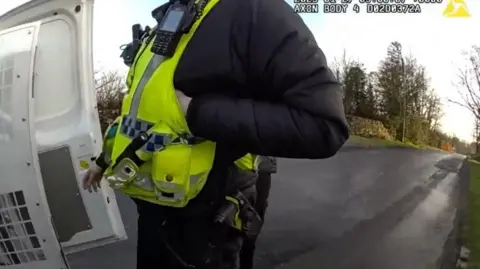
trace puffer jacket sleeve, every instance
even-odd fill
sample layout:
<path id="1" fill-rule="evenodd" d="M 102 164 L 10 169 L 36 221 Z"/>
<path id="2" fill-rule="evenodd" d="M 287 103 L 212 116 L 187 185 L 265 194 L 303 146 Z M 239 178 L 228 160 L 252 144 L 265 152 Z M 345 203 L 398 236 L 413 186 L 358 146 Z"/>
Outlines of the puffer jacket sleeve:
<path id="1" fill-rule="evenodd" d="M 326 57 L 317 44 L 312 34 L 298 14 L 283 0 L 252 0 L 251 15 L 241 18 L 233 35 L 238 48 L 247 48 L 239 52 L 248 82 L 245 91 L 252 92 L 248 98 L 215 94 L 192 98 L 187 114 L 187 121 L 193 134 L 230 147 L 261 155 L 292 158 L 305 158 L 314 159 L 331 157 L 337 152 L 348 138 L 348 129 L 341 94 L 341 86 L 327 65 Z"/>

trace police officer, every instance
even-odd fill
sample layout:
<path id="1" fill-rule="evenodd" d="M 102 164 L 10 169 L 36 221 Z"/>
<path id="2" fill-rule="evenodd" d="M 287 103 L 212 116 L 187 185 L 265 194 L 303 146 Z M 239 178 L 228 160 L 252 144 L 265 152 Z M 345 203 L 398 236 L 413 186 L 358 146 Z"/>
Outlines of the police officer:
<path id="1" fill-rule="evenodd" d="M 130 67 L 127 77 L 128 91 L 122 105 L 121 116 L 117 119 L 113 134 L 114 142 L 110 153 L 102 152 L 84 178 L 84 189 L 98 188 L 102 177 L 113 187 L 118 188 L 135 200 L 138 211 L 137 269 L 163 268 L 238 268 L 240 251 L 243 238 L 256 238 L 260 229 L 258 212 L 254 209 L 256 193 L 254 185 L 257 175 L 250 166 L 241 166 L 238 161 L 253 158 L 248 152 L 259 155 L 295 158 L 319 159 L 333 156 L 348 138 L 348 130 L 342 101 L 340 85 L 327 65 L 325 57 L 308 28 L 291 7 L 282 0 L 173 0 L 151 12 L 159 23 L 152 30 L 134 31 L 132 42 L 124 48 L 124 60 Z"/>
<path id="2" fill-rule="evenodd" d="M 260 217 L 263 223 L 265 219 L 266 210 L 268 206 L 268 201 L 271 185 L 271 178 L 272 174 L 277 173 L 277 166 L 275 157 L 260 156 L 256 156 L 256 168 L 258 172 L 258 177 L 255 185 L 257 193 L 255 203 L 255 209 Z M 254 262 L 254 257 L 256 246 L 256 238 L 248 238 L 248 237 L 244 239 L 240 255 L 240 269 L 252 269 Z"/>

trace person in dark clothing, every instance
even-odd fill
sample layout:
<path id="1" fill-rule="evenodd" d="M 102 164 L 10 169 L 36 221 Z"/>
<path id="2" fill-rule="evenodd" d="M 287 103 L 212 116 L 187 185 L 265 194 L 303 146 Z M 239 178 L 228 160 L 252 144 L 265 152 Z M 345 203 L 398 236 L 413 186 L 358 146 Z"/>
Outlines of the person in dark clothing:
<path id="1" fill-rule="evenodd" d="M 259 155 L 289 158 L 320 159 L 334 156 L 348 138 L 348 128 L 342 101 L 341 86 L 328 66 L 325 56 L 317 44 L 314 37 L 299 15 L 284 0 L 220 0 L 207 14 L 195 32 L 178 62 L 173 78 L 173 85 L 185 114 L 186 122 L 192 135 L 215 143 L 215 158 L 206 183 L 196 197 L 183 208 L 165 207 L 136 200 L 139 214 L 138 231 L 137 269 L 162 268 L 166 269 L 192 267 L 199 269 L 237 269 L 239 265 L 239 254 L 245 234 L 235 229 L 225 229 L 218 227 L 214 220 L 225 201 L 225 196 L 235 191 L 243 193 L 253 204 L 255 195 L 251 185 L 243 184 L 252 178 L 240 172 L 232 163 L 248 153 Z M 90 170 L 84 181 L 85 188 L 96 187 L 102 176 L 102 171 Z M 133 81 L 143 81 L 142 73 L 148 61 L 141 57 L 145 64 L 143 69 L 135 73 Z M 133 99 L 149 106 L 148 98 Z M 147 87 L 155 87 L 147 83 Z"/>
<path id="2" fill-rule="evenodd" d="M 267 172 L 259 172 L 258 178 L 256 183 L 257 195 L 255 209 L 264 223 L 265 220 L 265 216 L 268 205 L 268 198 L 270 190 L 271 184 L 271 174 Z M 252 269 L 254 264 L 254 260 L 256 247 L 256 243 L 257 239 L 248 238 L 244 238 L 243 244 L 241 248 L 240 257 L 240 269 Z"/>
<path id="3" fill-rule="evenodd" d="M 275 158 L 269 157 L 259 156 L 256 158 L 260 159 L 258 163 L 258 177 L 256 183 L 256 188 L 257 194 L 255 204 L 255 209 L 264 223 L 265 219 L 266 210 L 268 206 L 268 198 L 270 193 L 271 185 L 271 180 L 272 174 L 277 172 L 277 167 Z M 256 248 L 256 238 L 244 238 L 243 244 L 241 249 L 240 258 L 240 269 L 252 269 L 254 262 L 254 256 Z"/>

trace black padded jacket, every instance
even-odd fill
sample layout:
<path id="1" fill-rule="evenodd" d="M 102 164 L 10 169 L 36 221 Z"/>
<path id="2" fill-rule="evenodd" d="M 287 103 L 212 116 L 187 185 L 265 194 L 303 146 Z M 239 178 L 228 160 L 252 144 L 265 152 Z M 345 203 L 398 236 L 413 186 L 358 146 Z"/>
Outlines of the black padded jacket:
<path id="1" fill-rule="evenodd" d="M 238 152 L 237 156 L 248 152 L 260 155 L 293 158 L 305 158 L 314 159 L 330 157 L 336 153 L 348 138 L 348 129 L 341 94 L 341 86 L 328 66 L 325 56 L 317 44 L 314 37 L 299 15 L 283 0 L 221 0 L 205 18 L 188 45 L 176 70 L 174 82 L 176 88 L 192 98 L 187 114 L 187 122 L 194 135 L 208 139 L 229 150 Z"/>

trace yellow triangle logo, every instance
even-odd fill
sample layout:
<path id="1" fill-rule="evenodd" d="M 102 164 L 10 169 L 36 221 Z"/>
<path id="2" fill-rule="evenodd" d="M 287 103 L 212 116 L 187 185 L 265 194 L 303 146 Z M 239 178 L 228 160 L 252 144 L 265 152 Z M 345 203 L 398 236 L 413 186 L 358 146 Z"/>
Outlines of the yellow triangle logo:
<path id="1" fill-rule="evenodd" d="M 464 0 L 449 0 L 449 2 L 446 8 L 443 13 L 443 17 L 444 16 L 448 18 L 466 18 L 471 16 L 465 3 Z"/>

